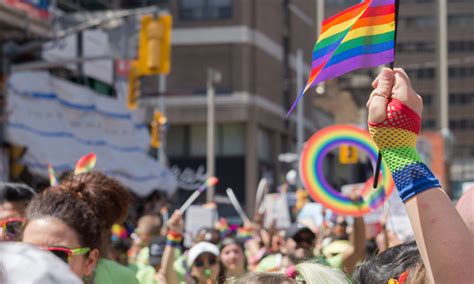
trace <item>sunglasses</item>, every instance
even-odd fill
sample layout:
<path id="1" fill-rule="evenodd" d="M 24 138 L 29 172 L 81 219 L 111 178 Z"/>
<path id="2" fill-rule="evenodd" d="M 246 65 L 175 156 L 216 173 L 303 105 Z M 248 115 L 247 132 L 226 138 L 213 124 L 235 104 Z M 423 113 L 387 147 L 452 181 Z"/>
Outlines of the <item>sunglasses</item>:
<path id="1" fill-rule="evenodd" d="M 83 248 L 78 248 L 72 249 L 61 247 L 42 247 L 41 249 L 49 251 L 59 258 L 64 261 L 64 262 L 69 264 L 72 256 L 83 255 L 89 253 L 91 249 L 87 247 Z"/>
<path id="2" fill-rule="evenodd" d="M 205 263 L 206 262 L 202 259 L 199 259 L 199 258 L 195 260 L 194 265 L 198 268 L 204 267 Z M 208 258 L 208 266 L 212 266 L 217 264 L 217 258 L 212 256 Z"/>
<path id="3" fill-rule="evenodd" d="M 2 228 L 3 232 L 7 234 L 8 236 L 13 238 L 18 237 L 21 235 L 25 221 L 25 219 L 21 218 L 8 218 L 8 219 L 0 221 L 0 225 Z"/>

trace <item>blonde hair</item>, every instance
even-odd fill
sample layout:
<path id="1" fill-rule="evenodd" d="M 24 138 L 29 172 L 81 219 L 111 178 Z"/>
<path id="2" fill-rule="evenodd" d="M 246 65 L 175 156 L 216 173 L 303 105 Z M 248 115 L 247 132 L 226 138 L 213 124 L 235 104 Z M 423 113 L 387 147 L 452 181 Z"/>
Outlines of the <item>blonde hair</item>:
<path id="1" fill-rule="evenodd" d="M 345 275 L 343 271 L 313 262 L 304 262 L 296 265 L 296 270 L 298 273 L 297 279 L 301 278 L 308 284 L 329 284 L 350 283 L 349 278 Z"/>
<path id="2" fill-rule="evenodd" d="M 253 284 L 260 283 L 265 284 L 288 283 L 301 283 L 302 280 L 307 284 L 335 284 L 350 283 L 349 279 L 342 271 L 325 266 L 315 262 L 304 262 L 296 265 L 297 276 L 296 279 L 288 278 L 285 273 L 273 273 L 256 272 L 248 273 L 239 278 L 228 279 L 225 283 L 232 284 Z"/>

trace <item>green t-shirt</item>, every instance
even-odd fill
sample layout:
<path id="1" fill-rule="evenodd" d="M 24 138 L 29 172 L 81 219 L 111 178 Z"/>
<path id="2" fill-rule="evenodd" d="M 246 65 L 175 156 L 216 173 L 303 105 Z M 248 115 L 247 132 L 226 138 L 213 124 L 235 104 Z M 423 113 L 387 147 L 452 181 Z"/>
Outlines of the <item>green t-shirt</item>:
<path id="1" fill-rule="evenodd" d="M 138 284 L 138 282 L 133 271 L 130 269 L 113 261 L 106 259 L 100 258 L 95 270 L 94 283 L 95 284 Z"/>
<path id="2" fill-rule="evenodd" d="M 148 265 L 149 263 L 149 248 L 148 246 L 141 248 L 137 255 L 135 264 L 145 265 Z"/>
<path id="3" fill-rule="evenodd" d="M 183 283 L 185 278 L 186 272 L 186 258 L 184 254 L 181 254 L 181 251 L 177 249 L 175 251 L 175 259 L 173 263 L 173 267 L 175 272 L 176 272 L 178 278 L 178 282 Z"/>
<path id="4" fill-rule="evenodd" d="M 282 254 L 272 254 L 265 257 L 260 261 L 255 269 L 256 272 L 278 272 L 283 270 L 282 266 L 283 258 Z"/>
<path id="5" fill-rule="evenodd" d="M 158 284 L 159 282 L 155 280 L 155 277 L 156 271 L 152 266 L 148 265 L 137 265 L 138 269 L 136 273 L 136 277 L 138 281 L 139 284 Z"/>
<path id="6" fill-rule="evenodd" d="M 327 245 L 322 249 L 322 253 L 325 257 L 330 267 L 342 269 L 343 267 L 343 254 L 350 246 L 350 242 L 346 240 L 337 240 L 332 242 Z"/>
<path id="7" fill-rule="evenodd" d="M 280 254 L 272 254 L 262 259 L 257 266 L 255 270 L 257 272 L 284 272 L 285 267 L 282 267 L 283 261 L 283 256 Z M 330 266 L 330 263 L 327 262 L 324 257 L 320 256 L 316 256 L 310 260 L 313 261 L 323 265 Z"/>

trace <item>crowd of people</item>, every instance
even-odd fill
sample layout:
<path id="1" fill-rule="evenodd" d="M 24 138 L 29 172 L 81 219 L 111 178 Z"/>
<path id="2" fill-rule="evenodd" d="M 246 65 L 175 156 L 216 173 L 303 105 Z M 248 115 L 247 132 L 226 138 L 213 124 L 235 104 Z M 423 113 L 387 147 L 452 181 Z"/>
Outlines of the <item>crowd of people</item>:
<path id="1" fill-rule="evenodd" d="M 57 186 L 52 186 L 40 192 L 26 185 L 15 183 L 3 183 L 0 187 L 0 241 L 0 277 L 0 283 L 138 283 L 142 284 L 165 283 L 402 283 L 472 283 L 474 279 L 473 204 L 465 201 L 458 212 L 431 171 L 420 159 L 416 151 L 416 137 L 420 130 L 422 99 L 413 89 L 406 73 L 401 69 L 383 69 L 373 84 L 374 89 L 367 104 L 369 111 L 369 131 L 390 169 L 398 191 L 409 216 L 414 235 L 414 240 L 398 240 L 382 225 L 375 239 L 367 237 L 363 217 L 357 217 L 349 224 L 344 216 L 337 216 L 319 226 L 296 222 L 284 229 L 277 228 L 275 223 L 264 227 L 262 216 L 257 214 L 252 221 L 235 226 L 220 218 L 214 227 L 200 229 L 190 244 L 183 246 L 184 216 L 178 209 L 168 219 L 163 212 L 169 206 L 159 201 L 150 203 L 141 217 L 131 213 L 132 198 L 127 189 L 114 179 L 96 171 L 63 177 Z M 37 267 L 26 254 L 29 249 L 38 254 Z M 25 255 L 23 265 L 11 265 L 14 256 Z M 62 260 L 63 264 L 58 264 L 51 259 L 51 254 Z M 38 277 L 34 273 L 42 273 L 50 276 Z"/>

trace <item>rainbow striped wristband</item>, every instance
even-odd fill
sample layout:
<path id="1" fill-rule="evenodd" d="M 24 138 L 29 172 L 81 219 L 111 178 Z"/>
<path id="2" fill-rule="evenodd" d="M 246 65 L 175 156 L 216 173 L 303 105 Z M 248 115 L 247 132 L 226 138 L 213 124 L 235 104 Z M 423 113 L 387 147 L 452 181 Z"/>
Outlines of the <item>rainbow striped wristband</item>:
<path id="1" fill-rule="evenodd" d="M 181 245 L 182 239 L 183 239 L 181 234 L 173 231 L 169 231 L 167 235 L 166 245 L 168 245 L 174 247 L 178 247 Z"/>
<path id="2" fill-rule="evenodd" d="M 387 116 L 385 120 L 380 123 L 373 124 L 369 123 L 369 130 L 370 134 L 379 148 L 383 158 L 390 169 L 394 181 L 402 201 L 404 201 L 430 188 L 440 187 L 439 181 L 425 164 L 421 160 L 416 148 L 416 142 L 421 126 L 421 117 L 407 106 L 395 99 L 392 99 L 387 106 Z"/>

